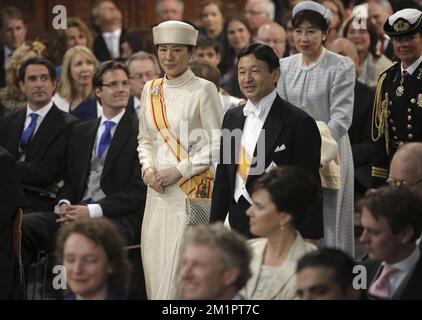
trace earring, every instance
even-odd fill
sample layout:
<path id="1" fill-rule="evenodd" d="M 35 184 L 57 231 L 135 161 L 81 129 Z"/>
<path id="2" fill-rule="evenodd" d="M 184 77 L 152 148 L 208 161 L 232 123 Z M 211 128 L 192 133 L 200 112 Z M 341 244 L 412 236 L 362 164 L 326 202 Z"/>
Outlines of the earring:
<path id="1" fill-rule="evenodd" d="M 280 226 L 280 230 L 283 230 L 281 231 L 285 230 L 285 225 L 281 224 Z"/>

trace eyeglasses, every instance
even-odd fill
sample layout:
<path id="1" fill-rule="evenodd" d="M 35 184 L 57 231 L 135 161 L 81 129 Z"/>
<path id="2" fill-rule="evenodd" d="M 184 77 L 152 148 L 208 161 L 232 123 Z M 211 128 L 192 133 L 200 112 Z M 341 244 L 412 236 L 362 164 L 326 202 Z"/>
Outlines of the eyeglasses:
<path id="1" fill-rule="evenodd" d="M 125 88 L 129 86 L 129 81 L 127 80 L 123 80 L 125 81 L 110 81 L 112 82 L 105 84 L 100 85 L 103 86 L 111 88 L 109 89 L 115 90 L 119 88 L 120 84 Z"/>
<path id="2" fill-rule="evenodd" d="M 408 181 L 404 180 L 398 180 L 393 178 L 389 178 L 385 181 L 391 186 L 398 186 L 403 185 L 410 186 L 414 186 L 422 182 L 422 178 L 419 179 L 414 182 L 415 183 L 410 184 Z"/>

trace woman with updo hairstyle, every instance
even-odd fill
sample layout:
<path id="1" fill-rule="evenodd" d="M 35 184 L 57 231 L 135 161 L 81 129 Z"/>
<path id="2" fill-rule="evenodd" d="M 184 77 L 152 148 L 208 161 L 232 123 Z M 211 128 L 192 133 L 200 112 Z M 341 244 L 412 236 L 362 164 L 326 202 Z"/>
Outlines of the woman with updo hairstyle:
<path id="1" fill-rule="evenodd" d="M 250 230 L 252 234 L 261 238 L 248 241 L 253 251 L 253 258 L 251 262 L 252 275 L 241 294 L 246 300 L 259 300 L 263 299 L 274 300 L 289 300 L 297 298 L 295 270 L 297 261 L 306 253 L 317 250 L 314 245 L 305 241 L 297 230 L 297 226 L 305 220 L 310 207 L 317 199 L 319 187 L 312 175 L 302 168 L 293 166 L 280 166 L 272 169 L 259 178 L 252 187 L 252 205 L 246 212 L 249 218 Z"/>
<path id="2" fill-rule="evenodd" d="M 313 1 L 304 1 L 294 7 L 292 16 L 293 34 L 296 47 L 299 53 L 280 60 L 281 76 L 278 82 L 277 91 L 281 97 L 306 112 L 317 121 L 323 121 L 328 127 L 331 135 L 338 144 L 340 160 L 340 180 L 336 187 L 323 187 L 323 193 L 324 237 L 321 244 L 325 246 L 335 246 L 354 256 L 354 173 L 352 153 L 348 133 L 352 121 L 353 113 L 355 77 L 355 67 L 350 58 L 342 56 L 325 49 L 324 45 L 333 16 L 330 10 Z"/>
<path id="3" fill-rule="evenodd" d="M 28 42 L 23 44 L 15 50 L 6 68 L 6 86 L 0 89 L 0 106 L 3 106 L 7 111 L 12 112 L 18 111 L 26 108 L 26 97 L 22 93 L 19 83 L 18 76 L 18 72 L 21 65 L 30 58 L 43 56 L 46 48 L 44 44 L 38 41 Z"/>

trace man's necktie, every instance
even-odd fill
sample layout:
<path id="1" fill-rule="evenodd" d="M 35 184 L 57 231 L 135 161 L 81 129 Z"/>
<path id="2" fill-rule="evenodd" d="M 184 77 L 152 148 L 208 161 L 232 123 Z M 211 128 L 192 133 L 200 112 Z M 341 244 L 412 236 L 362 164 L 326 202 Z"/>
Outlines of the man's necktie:
<path id="1" fill-rule="evenodd" d="M 37 124 L 37 120 L 38 114 L 34 113 L 31 113 L 30 116 L 31 117 L 31 121 L 29 125 L 23 132 L 21 138 L 20 145 L 23 150 L 24 150 L 31 139 L 32 136 L 35 130 Z"/>
<path id="2" fill-rule="evenodd" d="M 112 121 L 108 121 L 108 120 L 104 122 L 105 130 L 101 136 L 99 143 L 98 150 L 98 157 L 101 158 L 101 157 L 110 145 L 112 137 L 111 136 L 111 131 L 112 127 L 116 124 Z"/>
<path id="3" fill-rule="evenodd" d="M 393 266 L 385 265 L 379 277 L 373 284 L 369 289 L 369 293 L 373 296 L 380 299 L 389 299 L 390 291 L 389 281 L 392 276 L 398 271 L 398 269 L 391 267 Z"/>

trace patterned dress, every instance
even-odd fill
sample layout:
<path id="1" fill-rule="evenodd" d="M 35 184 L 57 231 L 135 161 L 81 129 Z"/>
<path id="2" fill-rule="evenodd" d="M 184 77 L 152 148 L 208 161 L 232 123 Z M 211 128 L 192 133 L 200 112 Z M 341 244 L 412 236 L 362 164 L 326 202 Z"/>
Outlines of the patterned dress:
<path id="1" fill-rule="evenodd" d="M 317 121 L 322 121 L 327 124 L 333 137 L 338 142 L 341 166 L 341 185 L 339 190 L 323 188 L 324 204 L 324 238 L 321 245 L 337 247 L 354 256 L 354 174 L 352 153 L 349 138 L 347 132 L 352 122 L 354 98 L 355 70 L 353 62 L 348 58 L 324 49 L 315 63 L 308 66 L 302 65 L 302 57 L 300 53 L 280 60 L 281 76 L 277 86 L 277 90 L 281 97 L 305 111 Z"/>

